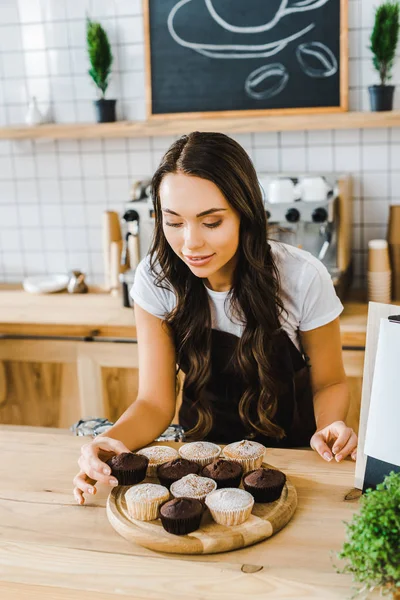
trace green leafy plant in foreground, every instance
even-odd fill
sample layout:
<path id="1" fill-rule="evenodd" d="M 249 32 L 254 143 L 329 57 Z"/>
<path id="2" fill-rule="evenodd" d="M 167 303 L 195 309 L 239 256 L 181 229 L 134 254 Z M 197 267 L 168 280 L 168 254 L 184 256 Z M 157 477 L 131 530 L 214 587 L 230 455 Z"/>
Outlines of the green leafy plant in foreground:
<path id="1" fill-rule="evenodd" d="M 392 471 L 375 490 L 368 489 L 365 494 L 360 500 L 360 512 L 354 516 L 350 523 L 346 523 L 347 529 L 347 540 L 338 556 L 348 563 L 341 569 L 336 569 L 341 573 L 351 573 L 355 582 L 362 584 L 357 590 L 353 597 L 363 593 L 365 598 L 369 592 L 379 587 L 383 596 L 391 594 L 393 598 L 400 598 L 400 474 Z"/>

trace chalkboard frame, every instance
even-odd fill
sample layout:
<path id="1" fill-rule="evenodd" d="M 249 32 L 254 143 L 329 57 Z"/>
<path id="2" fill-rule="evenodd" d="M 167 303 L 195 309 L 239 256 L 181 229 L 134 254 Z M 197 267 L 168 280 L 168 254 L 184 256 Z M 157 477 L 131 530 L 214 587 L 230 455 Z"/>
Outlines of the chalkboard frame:
<path id="1" fill-rule="evenodd" d="M 307 114 L 335 113 L 348 111 L 348 0 L 340 0 L 340 30 L 339 34 L 340 54 L 339 64 L 340 72 L 339 78 L 340 84 L 340 103 L 334 106 L 290 108 L 258 109 L 254 110 L 227 110 L 219 111 L 172 113 L 153 113 L 152 106 L 151 48 L 150 41 L 150 13 L 149 0 L 142 0 L 143 6 L 144 28 L 145 68 L 145 81 L 146 111 L 147 119 L 157 121 L 204 118 L 225 118 L 240 117 Z"/>

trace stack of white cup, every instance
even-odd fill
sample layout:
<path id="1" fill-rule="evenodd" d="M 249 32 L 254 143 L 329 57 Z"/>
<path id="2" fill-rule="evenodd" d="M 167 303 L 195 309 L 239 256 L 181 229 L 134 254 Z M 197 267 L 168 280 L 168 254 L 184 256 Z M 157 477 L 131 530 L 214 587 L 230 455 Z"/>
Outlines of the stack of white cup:
<path id="1" fill-rule="evenodd" d="M 382 239 L 370 240 L 368 244 L 368 300 L 381 303 L 391 303 L 391 272 L 388 245 L 387 241 Z"/>

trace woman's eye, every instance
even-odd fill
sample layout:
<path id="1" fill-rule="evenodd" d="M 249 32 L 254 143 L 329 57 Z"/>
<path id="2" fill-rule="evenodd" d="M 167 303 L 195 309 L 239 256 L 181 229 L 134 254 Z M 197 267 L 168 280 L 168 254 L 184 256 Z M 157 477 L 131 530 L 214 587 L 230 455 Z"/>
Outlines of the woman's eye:
<path id="1" fill-rule="evenodd" d="M 181 223 L 171 223 L 165 222 L 165 225 L 172 227 L 176 227 L 176 228 L 181 226 L 183 224 Z"/>
<path id="2" fill-rule="evenodd" d="M 219 221 L 212 223 L 204 223 L 205 226 L 209 228 L 215 228 L 219 226 L 222 222 L 222 220 L 219 220 Z"/>

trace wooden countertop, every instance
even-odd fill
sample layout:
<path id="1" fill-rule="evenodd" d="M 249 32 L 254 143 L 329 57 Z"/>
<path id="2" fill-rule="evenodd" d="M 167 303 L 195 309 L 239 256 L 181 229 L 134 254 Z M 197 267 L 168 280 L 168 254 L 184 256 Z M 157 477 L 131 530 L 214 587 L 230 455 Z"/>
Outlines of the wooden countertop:
<path id="1" fill-rule="evenodd" d="M 121 297 L 114 297 L 109 294 L 95 289 L 86 294 L 76 294 L 62 293 L 39 295 L 30 294 L 21 289 L 5 289 L 0 287 L 0 334 L 57 336 L 102 337 L 136 338 L 136 330 L 133 309 L 123 307 Z"/>
<path id="2" fill-rule="evenodd" d="M 96 289 L 87 294 L 74 294 L 62 293 L 43 295 L 32 295 L 20 289 L 6 289 L 0 285 L 0 334 L 60 336 L 136 338 L 136 332 L 133 309 L 122 307 L 122 299 Z M 367 302 L 350 301 L 345 304 L 345 309 L 341 317 L 342 342 L 344 346 L 365 346 L 367 315 Z"/>
<path id="3" fill-rule="evenodd" d="M 76 472 L 79 449 L 85 440 L 63 430 L 50 430 L 24 427 L 0 426 L 0 487 L 0 597 L 4 600 L 79 600 L 95 594 L 99 600 L 119 598 L 178 600 L 232 600 L 276 598 L 288 599 L 344 599 L 350 596 L 351 576 L 336 574 L 330 553 L 339 551 L 345 539 L 344 521 L 349 521 L 358 507 L 358 500 L 346 501 L 345 497 L 353 487 L 355 464 L 351 461 L 325 463 L 313 450 L 268 450 L 267 461 L 288 474 L 298 491 L 298 507 L 291 522 L 274 537 L 248 548 L 224 554 L 182 557 L 153 552 L 130 543 L 116 533 L 107 520 L 105 506 L 108 490 L 104 486 L 83 506 L 77 506 L 72 495 L 72 479 Z"/>

